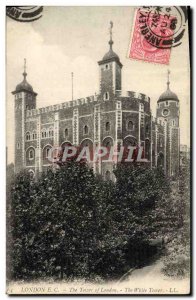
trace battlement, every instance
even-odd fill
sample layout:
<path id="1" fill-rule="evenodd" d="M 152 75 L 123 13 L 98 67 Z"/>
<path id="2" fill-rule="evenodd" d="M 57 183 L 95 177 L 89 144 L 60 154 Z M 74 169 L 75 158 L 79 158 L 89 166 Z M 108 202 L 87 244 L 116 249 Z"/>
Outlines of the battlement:
<path id="1" fill-rule="evenodd" d="M 58 104 L 53 105 L 41 108 L 35 109 L 27 110 L 26 115 L 26 117 L 30 117 L 38 115 L 45 113 L 58 111 L 62 109 L 66 109 L 72 107 L 80 106 L 81 105 L 88 104 L 93 102 L 97 102 L 98 96 L 96 95 L 92 95 L 94 96 L 91 96 L 74 100 L 69 101 Z"/>
<path id="2" fill-rule="evenodd" d="M 138 100 L 144 100 L 148 102 L 149 104 L 150 102 L 150 97 L 149 97 L 146 95 L 142 93 L 138 93 L 133 91 L 127 91 L 126 93 L 128 97 L 140 99 Z"/>

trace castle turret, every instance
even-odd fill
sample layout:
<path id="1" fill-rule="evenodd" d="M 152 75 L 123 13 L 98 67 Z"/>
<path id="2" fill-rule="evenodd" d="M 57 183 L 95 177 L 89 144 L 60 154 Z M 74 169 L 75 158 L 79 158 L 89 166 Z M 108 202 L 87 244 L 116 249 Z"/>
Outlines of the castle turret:
<path id="1" fill-rule="evenodd" d="M 167 87 L 166 91 L 161 94 L 157 102 L 157 121 L 164 126 L 164 165 L 166 172 L 169 176 L 176 176 L 179 171 L 179 162 L 180 142 L 179 119 L 179 101 L 178 97 L 175 93 L 171 91 L 170 86 L 170 82 L 169 78 L 170 72 L 168 69 Z"/>
<path id="2" fill-rule="evenodd" d="M 166 91 L 161 94 L 157 102 L 157 117 L 160 121 L 164 122 L 169 122 L 169 125 L 174 126 L 179 126 L 179 101 L 178 97 L 175 93 L 170 90 L 170 84 L 169 77 L 170 71 L 168 71 L 168 74 L 167 87 Z"/>
<path id="3" fill-rule="evenodd" d="M 20 171 L 25 165 L 25 140 L 24 142 L 25 136 L 25 124 L 26 112 L 27 110 L 36 108 L 36 99 L 37 93 L 34 92 L 32 86 L 28 83 L 26 79 L 27 75 L 26 70 L 26 59 L 24 59 L 24 64 L 23 81 L 19 84 L 17 85 L 15 89 L 12 93 L 15 97 L 15 171 L 16 173 Z M 29 137 L 30 141 L 31 137 Z"/>
<path id="4" fill-rule="evenodd" d="M 122 64 L 121 64 L 119 56 L 113 51 L 113 46 L 112 33 L 113 23 L 111 20 L 110 25 L 110 39 L 108 43 L 109 43 L 109 51 L 103 56 L 102 60 L 98 62 L 100 70 L 99 81 L 100 79 L 100 93 L 101 99 L 106 100 L 111 100 L 113 99 L 115 95 L 119 95 L 121 92 L 121 74 Z"/>

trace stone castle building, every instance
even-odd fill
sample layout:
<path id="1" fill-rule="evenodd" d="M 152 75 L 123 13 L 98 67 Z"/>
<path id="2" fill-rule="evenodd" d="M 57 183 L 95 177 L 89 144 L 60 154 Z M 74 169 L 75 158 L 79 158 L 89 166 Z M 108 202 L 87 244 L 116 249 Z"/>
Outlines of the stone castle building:
<path id="1" fill-rule="evenodd" d="M 51 164 L 47 157 L 50 149 L 53 145 L 56 146 L 69 144 L 73 145 L 90 146 L 100 145 L 108 147 L 114 145 L 139 145 L 144 147 L 144 155 L 149 161 L 149 166 L 152 168 L 159 166 L 163 166 L 165 173 L 169 176 L 174 176 L 178 174 L 179 166 L 180 141 L 179 122 L 179 100 L 176 94 L 170 90 L 169 73 L 168 76 L 167 89 L 158 99 L 157 103 L 156 118 L 151 115 L 150 98 L 142 93 L 137 93 L 132 91 L 128 91 L 125 97 L 121 95 L 121 74 L 123 66 L 118 55 L 113 50 L 112 32 L 110 31 L 109 50 L 98 63 L 99 71 L 99 79 L 100 85 L 99 94 L 91 96 L 41 108 L 36 108 L 36 100 L 37 94 L 26 80 L 27 74 L 25 65 L 23 76 L 23 80 L 12 93 L 15 98 L 15 171 L 16 173 L 25 168 L 35 175 L 46 170 Z M 113 169 L 116 162 L 100 162 L 100 163 L 93 165 L 94 171 L 103 175 L 104 177 L 113 179 Z"/>

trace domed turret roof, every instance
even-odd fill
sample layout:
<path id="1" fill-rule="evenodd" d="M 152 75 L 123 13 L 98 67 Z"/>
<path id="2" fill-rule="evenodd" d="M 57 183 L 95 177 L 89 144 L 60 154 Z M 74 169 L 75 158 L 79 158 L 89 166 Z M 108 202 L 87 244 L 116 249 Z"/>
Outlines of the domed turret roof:
<path id="1" fill-rule="evenodd" d="M 26 79 L 27 75 L 26 70 L 26 59 L 24 59 L 24 64 L 23 81 L 16 86 L 15 91 L 12 92 L 13 96 L 14 95 L 17 93 L 24 91 L 30 92 L 36 96 L 38 94 L 33 91 L 33 87 L 28 83 Z"/>
<path id="2" fill-rule="evenodd" d="M 173 92 L 171 91 L 169 86 L 170 86 L 169 76 L 170 72 L 168 69 L 168 75 L 167 86 L 167 90 L 161 94 L 157 102 L 159 103 L 160 102 L 170 100 L 174 100 L 179 102 L 178 96 Z"/>
<path id="3" fill-rule="evenodd" d="M 25 71 L 23 74 L 24 78 L 22 82 L 16 86 L 16 87 L 15 91 L 18 92 L 22 91 L 23 90 L 33 92 L 33 90 L 32 86 L 28 83 L 26 79 L 27 74 Z"/>
<path id="4" fill-rule="evenodd" d="M 116 61 L 122 68 L 122 64 L 121 64 L 119 56 L 113 51 L 112 46 L 114 42 L 113 43 L 112 37 L 112 33 L 113 23 L 111 20 L 110 25 L 110 39 L 108 43 L 110 47 L 108 52 L 104 55 L 102 60 L 97 63 L 100 64 L 100 65 L 111 61 Z"/>
<path id="5" fill-rule="evenodd" d="M 112 49 L 111 47 L 110 50 L 104 55 L 102 60 L 106 60 L 110 59 L 115 58 L 119 60 L 119 57 Z"/>
<path id="6" fill-rule="evenodd" d="M 178 96 L 168 88 L 166 91 L 161 94 L 158 100 L 158 102 L 166 100 L 172 100 L 179 101 Z"/>

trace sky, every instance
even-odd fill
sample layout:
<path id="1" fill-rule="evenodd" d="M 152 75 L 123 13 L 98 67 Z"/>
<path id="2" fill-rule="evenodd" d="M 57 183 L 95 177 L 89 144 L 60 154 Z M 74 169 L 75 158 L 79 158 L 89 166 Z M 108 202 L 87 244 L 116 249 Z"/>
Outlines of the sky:
<path id="1" fill-rule="evenodd" d="M 43 15 L 39 20 L 28 23 L 17 22 L 7 17 L 6 48 L 6 59 L 7 129 L 8 163 L 14 162 L 14 98 L 11 93 L 22 80 L 24 57 L 27 61 L 27 80 L 33 87 L 34 91 L 38 93 L 37 104 L 38 108 L 71 100 L 71 72 L 74 72 L 74 99 L 92 95 L 99 92 L 99 68 L 97 63 L 109 49 L 109 22 L 113 20 L 113 50 L 118 54 L 123 65 L 122 74 L 122 90 L 124 95 L 127 90 L 147 94 L 151 99 L 151 107 L 153 115 L 156 116 L 156 104 L 160 94 L 166 90 L 167 70 L 171 70 L 170 81 L 170 89 L 177 94 L 180 101 L 180 118 L 181 144 L 190 144 L 190 76 L 188 34 L 187 26 L 181 45 L 171 50 L 170 65 L 155 64 L 131 59 L 127 57 L 133 23 L 135 7 L 62 7 L 48 6 L 44 8 Z"/>

